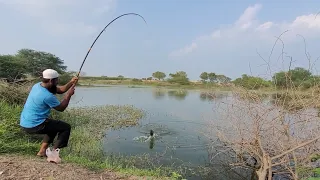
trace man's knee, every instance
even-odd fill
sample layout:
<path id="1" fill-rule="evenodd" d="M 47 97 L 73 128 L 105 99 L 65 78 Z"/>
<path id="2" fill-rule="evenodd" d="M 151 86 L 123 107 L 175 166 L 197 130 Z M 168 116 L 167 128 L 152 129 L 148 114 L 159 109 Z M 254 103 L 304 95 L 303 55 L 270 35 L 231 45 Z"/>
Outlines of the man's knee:
<path id="1" fill-rule="evenodd" d="M 69 132 L 70 130 L 71 132 L 71 125 L 70 124 L 66 124 L 69 125 L 67 127 Z"/>
<path id="2" fill-rule="evenodd" d="M 70 124 L 65 122 L 65 126 L 64 124 L 66 130 L 69 131 L 71 131 L 71 125 Z"/>
<path id="3" fill-rule="evenodd" d="M 64 121 L 60 120 L 58 126 L 60 126 L 61 131 L 62 129 L 68 131 L 72 130 L 71 129 L 71 125 L 68 123 Z"/>

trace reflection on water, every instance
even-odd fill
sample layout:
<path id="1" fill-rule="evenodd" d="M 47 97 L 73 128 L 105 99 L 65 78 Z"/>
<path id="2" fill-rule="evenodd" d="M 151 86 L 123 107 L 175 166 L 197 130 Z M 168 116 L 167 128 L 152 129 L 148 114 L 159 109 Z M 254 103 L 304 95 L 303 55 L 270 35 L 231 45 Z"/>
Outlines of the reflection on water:
<path id="1" fill-rule="evenodd" d="M 188 91 L 186 90 L 169 90 L 168 92 L 168 96 L 171 97 L 173 97 L 178 100 L 184 100 L 188 94 Z"/>
<path id="2" fill-rule="evenodd" d="M 208 160 L 209 158 L 209 168 L 208 173 L 206 177 L 211 177 L 208 179 L 220 179 L 245 180 L 249 180 L 253 179 L 252 176 L 255 173 L 253 169 L 239 168 L 231 166 L 229 165 L 232 164 L 236 161 L 235 154 L 229 151 L 228 150 L 227 152 L 225 147 L 218 144 L 215 146 L 208 147 L 209 155 Z M 219 157 L 217 158 L 218 153 Z"/>
<path id="3" fill-rule="evenodd" d="M 205 101 L 210 101 L 214 100 L 215 97 L 213 93 L 205 92 L 201 92 L 199 98 L 200 96 L 200 100 Z"/>
<path id="4" fill-rule="evenodd" d="M 170 97 L 171 97 L 177 100 L 185 100 L 188 95 L 189 95 L 189 91 L 180 89 L 176 90 L 157 89 L 153 89 L 152 92 L 154 98 L 157 99 L 164 99 L 166 96 L 167 93 L 169 98 Z M 198 91 L 199 97 L 199 99 L 202 101 L 211 101 L 225 98 L 227 95 L 226 93 L 218 92 L 219 93 L 208 92 L 204 92 L 200 91 L 199 93 Z"/>
<path id="5" fill-rule="evenodd" d="M 203 101 L 215 101 L 224 99 L 229 96 L 228 95 L 227 93 L 219 92 L 214 92 L 216 93 L 210 92 L 200 92 L 199 95 L 200 100 Z"/>
<path id="6" fill-rule="evenodd" d="M 153 148 L 155 144 L 155 139 L 153 137 L 151 140 L 150 138 L 149 144 L 149 148 L 152 149 L 153 149 Z"/>
<path id="7" fill-rule="evenodd" d="M 154 89 L 152 92 L 154 98 L 157 99 L 163 99 L 165 97 L 166 93 L 164 90 L 160 89 Z"/>
<path id="8" fill-rule="evenodd" d="M 177 100 L 183 100 L 187 97 L 188 93 L 188 91 L 186 90 L 174 90 L 158 89 L 153 89 L 152 92 L 154 98 L 157 99 L 163 99 L 166 95 L 167 93 L 168 95 L 168 97 L 172 97 L 176 99 Z"/>

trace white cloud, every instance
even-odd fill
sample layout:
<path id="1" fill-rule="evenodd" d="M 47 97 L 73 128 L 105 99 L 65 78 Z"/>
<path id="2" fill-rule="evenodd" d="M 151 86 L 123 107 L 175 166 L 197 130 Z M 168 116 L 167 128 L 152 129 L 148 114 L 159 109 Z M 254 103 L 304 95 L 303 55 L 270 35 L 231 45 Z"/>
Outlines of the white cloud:
<path id="1" fill-rule="evenodd" d="M 93 12 L 94 15 L 99 16 L 104 14 L 105 13 L 110 11 L 110 10 L 114 7 L 109 4 L 105 5 L 104 5 L 100 7 L 95 8 Z M 114 1 L 110 1 L 111 3 Z"/>
<path id="2" fill-rule="evenodd" d="M 192 52 L 199 47 L 198 46 L 194 41 L 192 44 L 188 45 L 185 47 L 171 53 L 169 56 L 178 56 L 191 53 Z"/>
<path id="3" fill-rule="evenodd" d="M 245 29 L 250 28 L 256 15 L 261 8 L 262 6 L 259 4 L 257 4 L 251 7 L 248 7 L 244 12 L 239 18 L 235 24 L 235 25 L 241 27 L 239 28 Z"/>
<path id="4" fill-rule="evenodd" d="M 216 51 L 227 51 L 222 48 L 239 47 L 243 48 L 247 47 L 253 50 L 254 46 L 263 46 L 263 44 L 267 44 L 276 40 L 274 36 L 279 36 L 283 31 L 289 30 L 290 32 L 286 33 L 282 38 L 286 43 L 295 41 L 299 40 L 301 43 L 301 39 L 297 39 L 297 34 L 302 34 L 305 38 L 310 37 L 320 37 L 319 31 L 320 29 L 320 17 L 316 18 L 316 14 L 302 15 L 297 17 L 291 22 L 274 22 L 270 21 L 264 22 L 259 22 L 256 18 L 258 12 L 262 9 L 262 5 L 257 4 L 247 8 L 239 18 L 232 24 L 230 24 L 225 27 L 214 30 L 211 34 L 207 35 L 202 35 L 194 40 L 192 41 L 191 45 L 187 45 L 183 48 L 174 51 L 169 54 L 169 57 L 173 57 L 177 58 L 195 53 L 195 49 L 200 53 L 200 47 L 209 49 L 214 47 Z"/>
<path id="5" fill-rule="evenodd" d="M 298 16 L 290 25 L 291 28 L 296 28 L 313 29 L 320 29 L 320 18 L 316 18 L 316 15 L 314 14 L 308 14 L 310 15 L 306 15 Z"/>
<path id="6" fill-rule="evenodd" d="M 92 25 L 91 20 L 101 17 L 110 12 L 114 9 L 116 4 L 116 0 L 96 0 L 94 1 L 82 0 L 19 0 L 0 0 L 0 6 L 4 6 L 11 9 L 24 16 L 29 17 L 39 25 L 47 32 L 54 35 L 85 35 L 94 33 L 98 30 Z"/>
<path id="7" fill-rule="evenodd" d="M 221 35 L 221 31 L 219 30 L 215 31 L 211 34 L 212 39 L 213 38 L 219 38 Z"/>
<path id="8" fill-rule="evenodd" d="M 259 31 L 264 31 L 269 29 L 273 26 L 273 22 L 269 22 L 271 21 L 264 23 L 260 25 L 255 29 Z"/>

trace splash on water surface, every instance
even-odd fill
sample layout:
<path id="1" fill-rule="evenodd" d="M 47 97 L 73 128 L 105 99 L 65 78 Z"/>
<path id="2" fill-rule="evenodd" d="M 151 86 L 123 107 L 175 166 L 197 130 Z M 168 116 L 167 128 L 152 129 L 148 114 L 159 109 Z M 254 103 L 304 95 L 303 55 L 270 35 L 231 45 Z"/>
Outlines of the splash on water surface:
<path id="1" fill-rule="evenodd" d="M 154 123 L 148 123 L 148 124 L 141 126 L 141 129 L 140 127 L 139 132 L 145 134 L 149 134 L 152 129 L 154 133 L 158 136 L 170 135 L 174 134 L 174 131 L 169 129 L 167 125 L 160 124 Z"/>

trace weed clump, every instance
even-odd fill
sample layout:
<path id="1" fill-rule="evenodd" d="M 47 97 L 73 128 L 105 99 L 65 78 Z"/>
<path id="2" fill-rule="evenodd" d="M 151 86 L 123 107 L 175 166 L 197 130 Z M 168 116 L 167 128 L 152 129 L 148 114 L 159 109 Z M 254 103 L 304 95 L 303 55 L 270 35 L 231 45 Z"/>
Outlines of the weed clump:
<path id="1" fill-rule="evenodd" d="M 10 104 L 21 105 L 23 105 L 25 101 L 32 86 L 30 83 L 18 84 L 10 84 L 0 80 L 0 100 L 4 101 Z"/>

